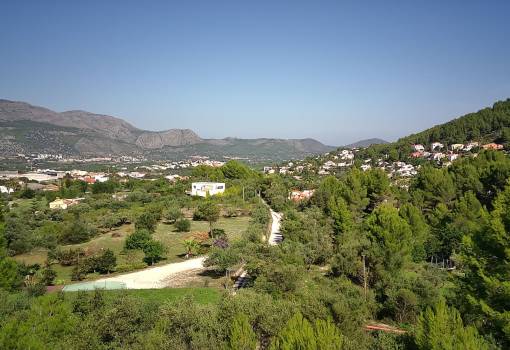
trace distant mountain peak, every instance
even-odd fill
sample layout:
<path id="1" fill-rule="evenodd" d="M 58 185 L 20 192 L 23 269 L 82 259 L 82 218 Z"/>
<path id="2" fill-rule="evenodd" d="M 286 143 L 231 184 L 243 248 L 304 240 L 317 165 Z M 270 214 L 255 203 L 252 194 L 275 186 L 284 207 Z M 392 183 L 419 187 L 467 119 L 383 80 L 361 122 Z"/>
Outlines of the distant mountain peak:
<path id="1" fill-rule="evenodd" d="M 368 147 L 372 145 L 382 144 L 386 144 L 389 143 L 389 142 L 379 138 L 369 138 L 371 139 L 366 139 L 355 142 L 344 146 L 346 148 L 361 148 Z"/>

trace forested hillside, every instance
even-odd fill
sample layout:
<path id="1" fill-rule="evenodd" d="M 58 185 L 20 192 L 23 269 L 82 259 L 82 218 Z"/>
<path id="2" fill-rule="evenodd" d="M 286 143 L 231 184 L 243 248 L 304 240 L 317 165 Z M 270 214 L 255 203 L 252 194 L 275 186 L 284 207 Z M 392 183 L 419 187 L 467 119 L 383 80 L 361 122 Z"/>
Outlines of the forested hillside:
<path id="1" fill-rule="evenodd" d="M 408 158 L 412 150 L 411 145 L 416 144 L 430 145 L 433 142 L 440 142 L 446 145 L 457 144 L 461 144 L 470 141 L 477 141 L 483 143 L 493 142 L 495 141 L 507 145 L 510 141 L 510 99 L 497 102 L 491 107 L 485 108 L 479 111 L 465 115 L 446 123 L 435 126 L 422 132 L 399 139 L 397 142 L 383 145 L 374 145 L 365 150 L 369 153 L 386 154 L 396 151 L 401 159 Z"/>

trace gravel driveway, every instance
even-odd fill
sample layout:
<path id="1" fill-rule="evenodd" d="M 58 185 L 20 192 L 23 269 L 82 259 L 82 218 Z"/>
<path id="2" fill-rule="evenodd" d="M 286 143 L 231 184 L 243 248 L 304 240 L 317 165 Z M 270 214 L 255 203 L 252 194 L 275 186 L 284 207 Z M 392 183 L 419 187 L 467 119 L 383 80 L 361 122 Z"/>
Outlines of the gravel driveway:
<path id="1" fill-rule="evenodd" d="M 97 282 L 110 282 L 112 281 L 125 283 L 127 289 L 147 289 L 162 288 L 166 287 L 166 280 L 175 274 L 191 270 L 202 269 L 203 268 L 203 263 L 206 257 L 197 257 L 199 258 L 190 259 L 186 261 L 148 268 L 143 270 L 116 276 L 98 280 Z"/>

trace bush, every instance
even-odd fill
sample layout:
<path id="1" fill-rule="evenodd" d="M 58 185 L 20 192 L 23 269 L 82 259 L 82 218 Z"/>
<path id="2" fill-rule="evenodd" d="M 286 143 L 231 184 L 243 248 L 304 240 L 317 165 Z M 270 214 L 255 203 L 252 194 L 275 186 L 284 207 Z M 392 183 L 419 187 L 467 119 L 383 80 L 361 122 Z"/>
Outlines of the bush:
<path id="1" fill-rule="evenodd" d="M 54 285 L 54 281 L 57 275 L 57 273 L 50 267 L 52 266 L 49 266 L 43 270 L 42 273 L 41 282 L 45 285 L 49 286 Z"/>
<path id="2" fill-rule="evenodd" d="M 83 280 L 86 276 L 86 271 L 83 265 L 77 265 L 73 267 L 71 275 L 71 280 L 74 281 L 79 281 Z"/>
<path id="3" fill-rule="evenodd" d="M 120 273 L 125 272 L 129 272 L 135 270 L 142 269 L 148 266 L 147 265 L 145 262 L 136 262 L 132 263 L 119 265 L 116 267 L 116 272 Z"/>
<path id="4" fill-rule="evenodd" d="M 107 249 L 101 256 L 97 257 L 91 258 L 93 263 L 94 263 L 93 270 L 99 272 L 100 274 L 104 274 L 109 273 L 114 271 L 116 266 L 116 257 L 113 251 L 109 249 Z"/>
<path id="5" fill-rule="evenodd" d="M 187 219 L 183 218 L 178 220 L 175 222 L 175 228 L 176 228 L 178 232 L 189 232 L 191 228 L 191 222 Z"/>
<path id="6" fill-rule="evenodd" d="M 212 228 L 212 232 L 211 236 L 215 238 L 227 237 L 224 229 L 222 229 L 214 228 L 213 230 Z"/>
<path id="7" fill-rule="evenodd" d="M 44 283 L 40 282 L 34 284 L 32 284 L 26 287 L 26 291 L 29 296 L 35 297 L 40 296 L 45 294 L 46 290 L 46 286 Z"/>
<path id="8" fill-rule="evenodd" d="M 162 243 L 157 241 L 152 240 L 148 242 L 147 243 L 143 249 L 145 256 L 144 260 L 147 264 L 151 265 L 163 259 L 163 256 L 166 250 Z"/>
<path id="9" fill-rule="evenodd" d="M 193 220 L 198 221 L 205 221 L 214 222 L 218 220 L 220 212 L 219 206 L 210 200 L 206 200 L 198 205 L 197 209 L 193 212 Z"/>
<path id="10" fill-rule="evenodd" d="M 14 291 L 20 288 L 23 281 L 23 277 L 19 271 L 19 267 L 15 260 L 8 258 L 0 258 L 0 290 Z"/>
<path id="11" fill-rule="evenodd" d="M 94 194 L 107 193 L 114 193 L 117 184 L 110 180 L 111 181 L 101 182 L 97 182 L 92 185 L 92 193 Z"/>
<path id="12" fill-rule="evenodd" d="M 177 221 L 183 217 L 183 215 L 179 207 L 175 206 L 172 206 L 164 211 L 163 215 L 165 219 L 169 222 L 175 222 Z"/>
<path id="13" fill-rule="evenodd" d="M 97 233 L 96 229 L 91 227 L 86 223 L 79 219 L 77 219 L 68 224 L 63 230 L 59 240 L 60 243 L 69 244 L 73 244 L 82 243 L 87 241 L 91 238 Z"/>
<path id="14" fill-rule="evenodd" d="M 50 250 L 48 254 L 48 258 L 58 261 L 60 265 L 64 266 L 68 266 L 77 265 L 80 259 L 85 258 L 85 252 L 80 247 L 76 249 L 62 250 L 63 249 L 55 250 Z"/>
<path id="15" fill-rule="evenodd" d="M 141 230 L 137 230 L 133 233 L 128 236 L 125 242 L 125 249 L 139 249 L 143 250 L 147 243 L 152 240 L 152 238 L 151 234 L 148 230 L 144 229 L 139 229 Z"/>
<path id="16" fill-rule="evenodd" d="M 144 229 L 153 232 L 155 231 L 157 223 L 157 215 L 151 212 L 145 212 L 140 215 L 136 221 L 135 226 L 136 229 Z"/>

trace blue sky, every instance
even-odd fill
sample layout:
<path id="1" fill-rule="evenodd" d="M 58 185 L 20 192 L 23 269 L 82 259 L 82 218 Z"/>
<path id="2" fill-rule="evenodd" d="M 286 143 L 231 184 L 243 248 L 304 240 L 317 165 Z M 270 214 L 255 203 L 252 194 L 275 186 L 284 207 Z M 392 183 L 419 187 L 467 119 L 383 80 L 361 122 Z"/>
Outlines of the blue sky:
<path id="1" fill-rule="evenodd" d="M 270 137 L 293 138 L 312 137 L 329 144 L 339 145 L 369 137 L 379 137 L 391 140 L 489 105 L 498 100 L 510 97 L 510 1 L 276 1 L 208 1 L 2 1 L 0 13 L 0 98 L 26 101 L 60 111 L 75 109 L 120 116 L 140 128 L 155 130 L 174 128 L 191 128 L 203 137 Z"/>

